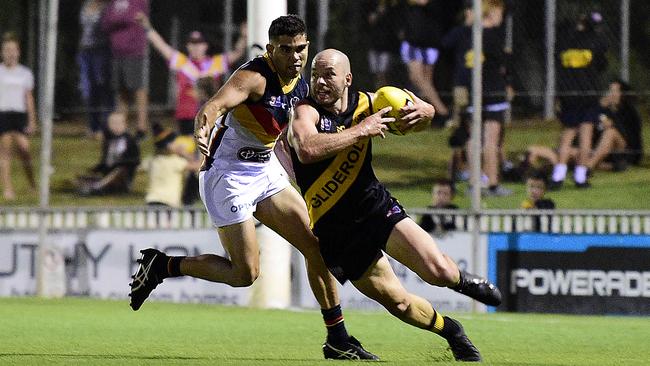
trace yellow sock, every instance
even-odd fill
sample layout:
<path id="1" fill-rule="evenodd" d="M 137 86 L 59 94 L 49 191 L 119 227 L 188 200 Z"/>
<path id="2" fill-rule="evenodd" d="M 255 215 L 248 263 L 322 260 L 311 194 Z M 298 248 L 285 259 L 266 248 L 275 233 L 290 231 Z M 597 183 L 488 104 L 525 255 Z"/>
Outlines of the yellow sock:
<path id="1" fill-rule="evenodd" d="M 436 311 L 434 310 L 433 318 L 432 319 L 430 327 L 429 325 L 429 330 L 433 331 L 433 332 L 438 334 L 441 333 L 444 327 L 444 317 Z"/>

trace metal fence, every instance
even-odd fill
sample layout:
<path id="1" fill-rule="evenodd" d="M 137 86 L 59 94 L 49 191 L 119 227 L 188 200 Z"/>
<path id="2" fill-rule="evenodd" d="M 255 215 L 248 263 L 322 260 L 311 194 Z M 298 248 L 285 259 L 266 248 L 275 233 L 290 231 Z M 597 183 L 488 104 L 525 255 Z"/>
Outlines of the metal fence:
<path id="1" fill-rule="evenodd" d="M 474 217 L 478 218 L 479 231 L 483 233 L 536 232 L 559 234 L 629 234 L 633 235 L 650 234 L 650 211 L 584 210 L 482 210 L 476 214 L 466 210 L 436 210 L 415 208 L 408 211 L 415 217 L 425 214 L 432 215 L 434 220 L 453 221 L 457 231 L 474 231 Z M 179 209 L 153 209 L 149 207 L 120 207 L 111 209 L 99 208 L 61 208 L 42 210 L 27 208 L 3 209 L 0 213 L 0 230 L 38 230 L 41 214 L 47 226 L 51 230 L 115 229 L 138 230 L 178 229 L 208 229 L 213 226 L 203 208 Z"/>
<path id="2" fill-rule="evenodd" d="M 598 26 L 598 33 L 609 45 L 607 54 L 608 66 L 603 75 L 605 79 L 618 78 L 629 80 L 638 94 L 645 96 L 650 95 L 650 56 L 647 51 L 647 30 L 650 25 L 650 8 L 644 0 L 506 0 L 507 14 L 504 24 L 507 44 L 512 48 L 514 60 L 512 70 L 517 96 L 514 102 L 514 112 L 520 114 L 532 112 L 549 117 L 553 111 L 553 42 L 563 36 L 562 28 L 580 14 L 596 11 L 602 15 L 602 21 Z M 353 1 L 331 0 L 287 0 L 288 12 L 300 14 L 306 20 L 313 53 L 325 47 L 336 47 L 348 53 L 352 62 L 356 87 L 363 89 L 375 89 L 374 76 L 368 68 L 368 51 L 377 35 L 368 31 L 368 17 L 381 2 L 397 7 L 408 6 L 408 0 L 373 0 Z M 182 48 L 186 33 L 193 29 L 203 29 L 216 52 L 229 48 L 234 42 L 238 24 L 246 18 L 246 0 L 205 0 L 186 2 L 171 0 L 151 1 L 151 15 L 154 25 L 172 45 Z M 77 113 L 83 111 L 77 90 L 78 78 L 75 57 L 79 32 L 78 13 L 82 0 L 61 1 L 56 76 L 56 108 L 59 113 Z M 3 7 L 11 11 L 0 14 L 0 31 L 16 30 L 23 39 L 23 61 L 35 70 L 39 69 L 38 41 L 42 31 L 37 15 L 38 3 L 7 0 Z M 153 109 L 172 109 L 174 87 L 165 64 L 155 52 L 150 52 L 150 93 Z M 403 37 L 403 27 L 408 21 L 397 10 L 388 21 L 393 31 L 379 41 L 398 45 L 392 50 L 389 77 L 389 83 L 407 86 L 409 82 L 406 70 L 399 56 L 399 39 Z M 444 33 L 459 23 L 463 1 L 437 1 L 440 15 L 436 20 Z M 452 58 L 443 50 L 440 61 L 436 66 L 435 82 L 444 100 L 450 101 Z"/>

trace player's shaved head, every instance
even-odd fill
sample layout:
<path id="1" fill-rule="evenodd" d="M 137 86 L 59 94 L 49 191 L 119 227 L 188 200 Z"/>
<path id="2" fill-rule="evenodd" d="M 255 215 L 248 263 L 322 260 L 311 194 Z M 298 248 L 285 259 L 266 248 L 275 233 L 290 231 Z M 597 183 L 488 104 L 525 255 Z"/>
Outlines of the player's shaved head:
<path id="1" fill-rule="evenodd" d="M 346 54 L 336 49 L 326 49 L 316 54 L 312 63 L 313 68 L 318 62 L 325 62 L 330 65 L 336 67 L 345 74 L 351 73 L 351 68 L 349 59 Z"/>

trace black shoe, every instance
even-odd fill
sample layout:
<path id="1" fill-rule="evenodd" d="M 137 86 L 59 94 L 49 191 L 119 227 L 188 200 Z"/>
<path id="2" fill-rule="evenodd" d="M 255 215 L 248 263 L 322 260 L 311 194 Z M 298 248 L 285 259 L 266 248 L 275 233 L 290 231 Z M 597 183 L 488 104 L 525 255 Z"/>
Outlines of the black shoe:
<path id="1" fill-rule="evenodd" d="M 445 328 L 454 330 L 454 332 L 450 334 L 441 334 L 447 341 L 456 361 L 471 362 L 478 362 L 482 361 L 481 356 L 477 348 L 472 343 L 466 335 L 462 326 L 459 322 L 446 316 L 444 318 L 445 324 Z M 453 324 L 448 324 L 449 322 Z"/>
<path id="2" fill-rule="evenodd" d="M 548 189 L 550 191 L 556 191 L 561 189 L 564 181 L 563 180 L 557 181 L 551 180 L 550 182 L 549 180 Z"/>
<path id="3" fill-rule="evenodd" d="M 502 300 L 502 296 L 500 290 L 486 279 L 466 272 L 462 271 L 460 275 L 460 283 L 456 286 L 452 288 L 455 291 L 470 297 L 480 302 L 490 306 L 498 306 Z"/>
<path id="4" fill-rule="evenodd" d="M 162 283 L 163 277 L 156 269 L 166 265 L 164 262 L 167 256 L 163 253 L 153 248 L 149 248 L 140 251 L 142 257 L 136 261 L 139 263 L 137 271 L 132 277 L 133 281 L 129 284 L 131 288 L 130 294 L 131 300 L 130 305 L 134 311 L 137 311 L 148 297 L 151 292 L 155 289 L 158 284 Z"/>
<path id="5" fill-rule="evenodd" d="M 590 188 L 591 186 L 591 184 L 587 181 L 586 181 L 582 183 L 575 182 L 575 187 L 578 189 L 583 189 Z"/>
<path id="6" fill-rule="evenodd" d="M 323 344 L 323 352 L 325 359 L 352 360 L 379 360 L 379 357 L 365 350 L 357 339 L 351 336 L 350 336 L 347 342 L 340 344 L 332 344 L 327 342 Z"/>

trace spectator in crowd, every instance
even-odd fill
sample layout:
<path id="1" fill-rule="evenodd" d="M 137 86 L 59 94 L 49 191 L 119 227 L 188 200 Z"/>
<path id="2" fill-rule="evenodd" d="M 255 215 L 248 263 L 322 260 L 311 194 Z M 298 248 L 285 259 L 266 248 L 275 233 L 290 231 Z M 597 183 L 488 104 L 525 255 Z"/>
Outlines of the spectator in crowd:
<path id="1" fill-rule="evenodd" d="M 117 95 L 117 110 L 128 116 L 129 108 L 129 101 L 134 98 L 136 107 L 137 121 L 137 131 L 136 138 L 140 139 L 145 136 L 148 128 L 148 93 L 145 83 L 145 58 L 147 43 L 146 32 L 136 20 L 136 14 L 141 13 L 148 14 L 149 10 L 148 0 L 111 0 L 101 19 L 101 29 L 108 35 L 112 54 L 112 78 L 113 88 Z"/>
<path id="2" fill-rule="evenodd" d="M 78 193 L 82 195 L 98 195 L 110 193 L 126 193 L 130 191 L 137 167 L 140 162 L 140 151 L 135 139 L 127 132 L 126 114 L 119 112 L 109 114 L 107 128 L 103 142 L 101 162 L 91 169 L 89 174 L 78 176 L 75 183 Z"/>
<path id="3" fill-rule="evenodd" d="M 621 171 L 626 169 L 628 165 L 636 165 L 640 164 L 643 153 L 641 128 L 642 124 L 639 114 L 634 105 L 629 86 L 624 81 L 616 80 L 609 84 L 608 93 L 601 99 L 600 103 L 602 108 L 599 117 L 599 122 L 592 137 L 592 144 L 594 148 L 589 155 L 586 165 L 589 170 L 604 170 Z M 544 161 L 556 165 L 559 160 L 558 152 L 546 146 L 533 145 L 528 148 L 519 170 L 524 171 L 531 167 L 540 168 Z M 579 154 L 579 149 L 575 138 L 567 153 L 567 165 L 576 164 Z"/>
<path id="4" fill-rule="evenodd" d="M 526 209 L 535 209 L 548 210 L 555 209 L 555 204 L 553 200 L 545 197 L 547 182 L 547 175 L 541 171 L 533 171 L 528 176 L 526 180 L 526 185 L 527 197 L 521 204 L 521 208 Z M 532 219 L 532 231 L 539 232 L 542 228 L 542 221 L 540 216 L 534 216 Z M 512 223 L 516 222 L 514 219 Z"/>
<path id="5" fill-rule="evenodd" d="M 598 101 L 601 88 L 601 73 L 606 67 L 606 61 L 605 54 L 607 46 L 604 40 L 596 31 L 596 25 L 602 21 L 602 16 L 596 12 L 581 15 L 572 26 L 558 32 L 556 61 L 557 69 L 557 86 L 560 111 L 559 118 L 563 127 L 560 138 L 558 163 L 554 167 L 549 189 L 555 190 L 561 187 L 566 177 L 567 171 L 567 164 L 572 143 L 575 137 L 579 137 L 579 152 L 578 159 L 574 172 L 574 181 L 577 188 L 585 188 L 589 187 L 587 180 L 587 165 L 592 146 L 592 138 L 594 125 L 598 120 L 599 108 Z"/>
<path id="6" fill-rule="evenodd" d="M 503 125 L 505 117 L 504 113 L 509 107 L 507 68 L 507 54 L 505 50 L 505 38 L 502 24 L 504 9 L 504 4 L 502 0 L 482 0 L 482 21 L 484 29 L 483 37 L 482 74 L 482 105 L 483 137 L 482 166 L 487 179 L 487 188 L 482 191 L 485 196 L 507 196 L 513 192 L 500 184 L 499 174 L 501 165 L 504 135 Z M 457 81 L 464 83 L 464 87 L 471 93 L 471 75 L 474 62 L 471 27 L 467 25 L 462 28 L 458 28 L 447 36 L 444 43 L 447 47 L 455 49 L 457 61 L 463 64 L 458 72 Z M 453 146 L 458 147 L 465 142 L 469 142 L 470 122 L 473 111 L 472 106 L 468 106 L 463 116 L 465 120 L 461 122 L 460 130 L 456 131 L 453 136 Z M 472 15 L 466 13 L 466 20 L 471 23 Z"/>
<path id="7" fill-rule="evenodd" d="M 15 143 L 27 177 L 27 182 L 34 191 L 36 186 L 30 151 L 30 144 L 28 136 L 34 133 L 37 127 L 35 106 L 33 94 L 34 78 L 31 70 L 19 63 L 20 57 L 20 47 L 18 38 L 12 32 L 3 34 L 1 50 L 2 63 L 0 65 L 0 173 L 3 190 L 3 198 L 8 201 L 15 200 L 16 196 L 11 177 L 11 168 L 13 143 Z"/>
<path id="8" fill-rule="evenodd" d="M 628 164 L 638 165 L 642 157 L 642 148 L 641 119 L 634 105 L 629 85 L 620 80 L 610 82 L 607 94 L 601 100 L 602 109 L 599 118 L 598 132 L 599 136 L 598 142 L 594 150 L 590 155 L 586 165 L 589 170 L 597 167 L 601 161 L 608 159 L 613 164 L 612 170 L 620 171 L 625 169 Z"/>
<path id="9" fill-rule="evenodd" d="M 473 21 L 473 12 L 470 3 L 465 2 L 463 13 L 462 24 L 453 28 L 442 38 L 441 45 L 443 48 L 453 53 L 453 85 L 452 90 L 453 104 L 451 120 L 452 126 L 465 129 L 465 126 L 460 126 L 461 120 L 461 113 L 465 110 L 469 103 L 469 94 L 467 86 L 471 84 L 471 74 L 466 71 L 466 62 L 465 57 L 468 47 L 464 42 L 471 41 L 471 28 Z"/>
<path id="10" fill-rule="evenodd" d="M 526 209 L 555 209 L 555 204 L 551 199 L 545 198 L 547 177 L 541 172 L 532 172 L 526 180 L 526 185 L 527 197 L 521 204 L 521 208 Z"/>
<path id="11" fill-rule="evenodd" d="M 79 67 L 79 87 L 87 114 L 88 132 L 89 137 L 97 139 L 102 137 L 108 115 L 113 106 L 113 96 L 110 83 L 111 67 L 111 53 L 107 38 L 100 26 L 100 21 L 104 10 L 108 4 L 108 0 L 86 0 L 82 6 L 79 18 L 81 29 L 77 59 Z"/>
<path id="12" fill-rule="evenodd" d="M 378 88 L 389 84 L 388 77 L 388 72 L 390 65 L 393 52 L 399 49 L 398 31 L 394 17 L 397 4 L 397 0 L 368 0 L 364 5 L 364 9 L 372 9 L 367 14 L 367 31 L 369 43 L 368 56 L 368 64 L 370 72 L 374 75 L 374 86 Z"/>
<path id="13" fill-rule="evenodd" d="M 452 203 L 455 195 L 455 188 L 453 182 L 447 179 L 440 179 L 433 185 L 432 194 L 432 204 L 426 207 L 432 209 L 458 209 L 458 206 Z M 453 217 L 440 215 L 436 216 L 429 214 L 422 215 L 418 224 L 427 232 L 456 230 L 456 226 Z"/>
<path id="14" fill-rule="evenodd" d="M 191 32 L 188 36 L 185 46 L 187 51 L 187 55 L 171 47 L 152 26 L 148 17 L 143 13 L 138 13 L 137 19 L 147 33 L 147 37 L 149 41 L 168 63 L 170 69 L 176 73 L 176 82 L 177 96 L 175 116 L 178 125 L 177 130 L 182 135 L 193 135 L 194 129 L 194 118 L 200 106 L 195 87 L 198 80 L 208 77 L 215 83 L 213 89 L 216 90 L 221 83 L 224 76 L 230 72 L 231 66 L 243 56 L 246 49 L 246 24 L 240 25 L 240 38 L 236 41 L 234 49 L 221 54 L 207 55 L 209 45 L 203 34 L 197 30 Z M 210 79 L 203 79 L 204 84 Z M 202 100 L 206 101 L 211 95 Z"/>
<path id="15" fill-rule="evenodd" d="M 182 206 L 182 196 L 186 172 L 195 173 L 200 167 L 200 161 L 192 155 L 187 156 L 183 147 L 175 144 L 177 135 L 170 129 L 163 128 L 160 124 L 153 124 L 153 132 L 155 151 L 155 155 L 151 158 L 145 161 L 142 165 L 149 175 L 149 182 L 146 195 L 145 200 L 148 205 L 159 205 L 177 208 Z"/>
<path id="16" fill-rule="evenodd" d="M 439 58 L 440 41 L 442 34 L 440 18 L 443 14 L 440 10 L 440 5 L 437 0 L 409 0 L 402 18 L 406 20 L 402 23 L 404 27 L 403 32 L 404 38 L 400 49 L 402 61 L 407 65 L 410 82 L 415 85 L 421 95 L 435 107 L 437 116 L 448 116 L 448 109 L 441 99 L 434 85 L 434 67 Z"/>
<path id="17" fill-rule="evenodd" d="M 185 181 L 183 188 L 182 201 L 183 205 L 190 205 L 199 200 L 199 181 L 197 172 L 189 170 L 186 174 Z M 210 76 L 200 78 L 196 83 L 194 87 L 199 107 L 206 102 L 216 93 L 217 89 L 215 79 Z M 201 156 L 197 148 L 193 135 L 181 135 L 175 138 L 175 145 L 181 148 L 184 156 L 188 157 L 189 160 L 199 160 Z"/>

